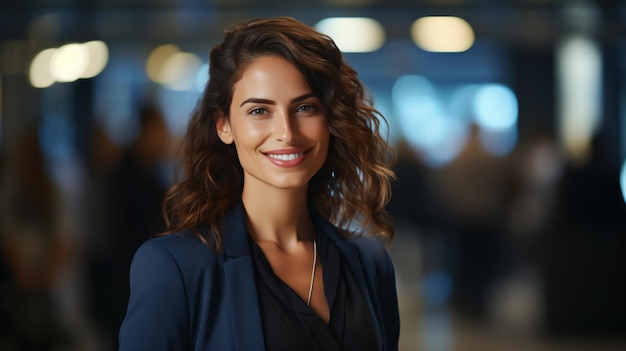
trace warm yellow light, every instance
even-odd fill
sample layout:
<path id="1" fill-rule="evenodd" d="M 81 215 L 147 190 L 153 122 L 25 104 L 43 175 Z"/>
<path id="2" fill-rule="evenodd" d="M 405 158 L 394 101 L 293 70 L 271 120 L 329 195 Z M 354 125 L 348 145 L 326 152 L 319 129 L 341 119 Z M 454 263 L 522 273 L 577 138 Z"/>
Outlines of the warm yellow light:
<path id="1" fill-rule="evenodd" d="M 85 71 L 89 58 L 89 51 L 84 45 L 76 43 L 65 45 L 56 50 L 52 56 L 50 69 L 52 77 L 59 82 L 71 82 L 80 78 Z"/>
<path id="2" fill-rule="evenodd" d="M 32 85 L 37 88 L 45 88 L 51 86 L 55 81 L 51 74 L 51 64 L 52 58 L 57 48 L 50 48 L 44 50 L 37 54 L 31 63 L 29 71 L 29 78 Z"/>
<path id="3" fill-rule="evenodd" d="M 351 17 L 334 17 L 324 19 L 317 23 L 315 27 L 319 31 L 331 37 L 339 49 L 343 52 L 372 52 L 381 48 L 385 41 L 386 34 L 382 25 L 377 21 L 371 18 Z"/>
<path id="4" fill-rule="evenodd" d="M 202 64 L 201 60 L 194 54 L 185 52 L 179 52 L 170 56 L 163 65 L 160 74 L 160 78 L 163 84 L 166 84 L 170 89 L 179 90 L 189 90 L 195 87 L 197 73 Z"/>
<path id="5" fill-rule="evenodd" d="M 474 33 L 470 25 L 462 18 L 450 16 L 430 16 L 420 18 L 414 22 L 411 28 L 411 35 L 414 43 L 424 50 L 432 52 L 463 52 L 469 49 L 473 45 L 475 38 Z"/>
<path id="6" fill-rule="evenodd" d="M 167 83 L 166 79 L 161 76 L 162 68 L 166 61 L 173 55 L 180 52 L 179 48 L 177 46 L 169 44 L 165 44 L 158 47 L 153 50 L 149 56 L 146 67 L 146 71 L 149 78 L 155 82 L 164 84 Z"/>
<path id="7" fill-rule="evenodd" d="M 88 55 L 89 59 L 86 67 L 83 73 L 80 78 L 91 78 L 97 76 L 105 67 L 108 61 L 108 48 L 106 44 L 102 41 L 90 41 L 83 44 L 88 51 Z"/>

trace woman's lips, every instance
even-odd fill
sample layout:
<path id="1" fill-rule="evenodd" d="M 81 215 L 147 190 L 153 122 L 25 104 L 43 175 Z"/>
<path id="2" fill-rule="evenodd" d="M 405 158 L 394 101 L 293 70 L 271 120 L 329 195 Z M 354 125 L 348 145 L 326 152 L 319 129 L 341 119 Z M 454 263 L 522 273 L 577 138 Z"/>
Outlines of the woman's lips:
<path id="1" fill-rule="evenodd" d="M 309 150 L 295 151 L 274 151 L 263 153 L 272 163 L 281 167 L 294 167 L 302 163 L 306 158 L 306 156 Z"/>

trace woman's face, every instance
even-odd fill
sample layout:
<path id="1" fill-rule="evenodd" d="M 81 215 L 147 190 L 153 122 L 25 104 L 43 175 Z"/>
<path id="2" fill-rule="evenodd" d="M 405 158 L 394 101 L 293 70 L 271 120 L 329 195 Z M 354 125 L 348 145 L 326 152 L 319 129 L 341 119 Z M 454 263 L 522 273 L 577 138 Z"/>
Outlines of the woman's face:
<path id="1" fill-rule="evenodd" d="M 217 120 L 218 135 L 224 143 L 234 143 L 244 172 L 244 188 L 255 186 L 286 189 L 306 187 L 309 181 L 325 162 L 328 151 L 330 134 L 323 107 L 319 99 L 315 97 L 302 74 L 289 62 L 279 56 L 265 56 L 250 63 L 243 72 L 242 77 L 234 86 L 229 118 L 222 117 Z"/>

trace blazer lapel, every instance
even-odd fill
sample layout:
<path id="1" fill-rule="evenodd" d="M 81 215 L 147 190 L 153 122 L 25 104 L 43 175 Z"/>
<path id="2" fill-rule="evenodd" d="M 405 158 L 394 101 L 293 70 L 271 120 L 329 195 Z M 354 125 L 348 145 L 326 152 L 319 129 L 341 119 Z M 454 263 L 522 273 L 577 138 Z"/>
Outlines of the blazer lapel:
<path id="1" fill-rule="evenodd" d="M 224 261 L 224 269 L 230 314 L 231 318 L 235 344 L 237 351 L 251 351 L 264 350 L 264 340 L 258 302 L 258 296 L 255 281 L 252 258 L 249 247 L 249 238 L 245 226 L 244 208 L 240 202 L 225 217 L 221 227 L 223 237 Z"/>
<path id="2" fill-rule="evenodd" d="M 320 232 L 328 236 L 332 239 L 343 256 L 369 308 L 372 316 L 377 335 L 379 350 L 383 350 L 383 341 L 380 324 L 381 318 L 379 311 L 378 305 L 374 306 L 373 300 L 378 298 L 370 294 L 376 294 L 376 286 L 367 278 L 372 276 L 366 277 L 366 273 L 375 274 L 375 268 L 361 261 L 361 257 L 355 245 L 351 243 L 338 233 L 334 226 L 314 210 L 310 212 Z"/>

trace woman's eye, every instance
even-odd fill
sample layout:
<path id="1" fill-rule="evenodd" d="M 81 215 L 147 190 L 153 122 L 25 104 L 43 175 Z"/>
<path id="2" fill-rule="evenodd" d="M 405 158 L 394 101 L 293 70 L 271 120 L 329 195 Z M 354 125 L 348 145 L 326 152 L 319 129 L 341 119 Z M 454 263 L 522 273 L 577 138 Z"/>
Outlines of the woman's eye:
<path id="1" fill-rule="evenodd" d="M 253 115 L 259 115 L 267 113 L 267 111 L 263 108 L 255 108 L 251 110 L 250 111 L 249 113 Z"/>
<path id="2" fill-rule="evenodd" d="M 297 110 L 299 112 L 309 112 L 314 110 L 315 108 L 311 105 L 301 105 L 303 106 L 299 106 Z"/>

